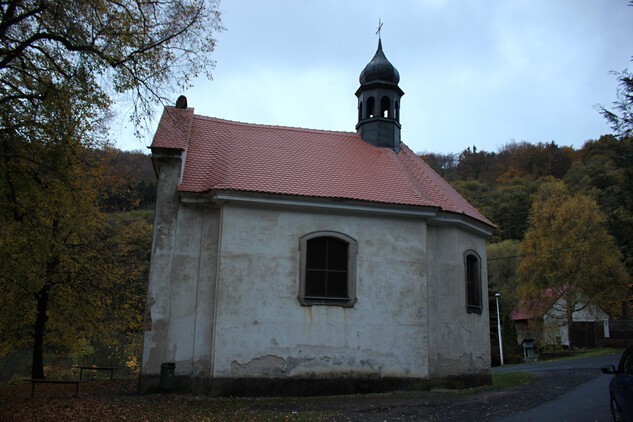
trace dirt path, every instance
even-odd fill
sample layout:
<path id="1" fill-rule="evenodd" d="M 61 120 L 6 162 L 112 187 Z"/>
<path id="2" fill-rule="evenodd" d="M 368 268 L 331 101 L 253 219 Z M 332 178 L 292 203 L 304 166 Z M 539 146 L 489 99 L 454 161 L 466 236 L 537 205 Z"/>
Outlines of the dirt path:
<path id="1" fill-rule="evenodd" d="M 486 421 L 514 414 L 537 406 L 554 399 L 568 391 L 598 376 L 601 372 L 591 369 L 570 371 L 551 371 L 535 374 L 539 381 L 532 385 L 492 391 L 473 393 L 440 392 L 400 393 L 377 395 L 342 397 L 335 400 L 315 402 L 313 410 L 330 411 L 339 414 L 331 420 L 348 421 L 408 421 L 412 420 L 445 422 L 458 421 Z M 278 405 L 276 410 L 283 410 Z"/>

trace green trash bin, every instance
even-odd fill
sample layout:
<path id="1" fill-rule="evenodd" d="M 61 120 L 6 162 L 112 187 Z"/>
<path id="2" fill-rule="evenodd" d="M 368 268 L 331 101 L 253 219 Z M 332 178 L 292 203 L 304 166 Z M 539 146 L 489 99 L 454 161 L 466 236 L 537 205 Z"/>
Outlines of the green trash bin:
<path id="1" fill-rule="evenodd" d="M 175 363 L 171 362 L 161 364 L 160 381 L 160 389 L 164 391 L 173 389 L 173 380 L 175 368 Z"/>

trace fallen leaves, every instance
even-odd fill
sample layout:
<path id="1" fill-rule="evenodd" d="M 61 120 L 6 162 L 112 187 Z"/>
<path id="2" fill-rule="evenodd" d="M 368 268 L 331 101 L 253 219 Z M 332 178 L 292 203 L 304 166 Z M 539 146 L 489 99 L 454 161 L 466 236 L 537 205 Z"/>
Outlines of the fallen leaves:
<path id="1" fill-rule="evenodd" d="M 131 421 L 135 422 L 156 421 L 198 421 L 203 422 L 226 421 L 273 421 L 330 420 L 336 415 L 329 411 L 289 411 L 276 409 L 276 405 L 262 406 L 262 399 L 228 398 L 216 398 L 179 394 L 159 395 L 161 394 L 138 396 L 136 380 L 108 380 L 81 383 L 78 396 L 74 396 L 75 390 L 73 386 L 55 384 L 37 385 L 34 398 L 30 397 L 30 384 L 15 385 L 0 387 L 0 420 L 25 422 L 36 421 Z"/>

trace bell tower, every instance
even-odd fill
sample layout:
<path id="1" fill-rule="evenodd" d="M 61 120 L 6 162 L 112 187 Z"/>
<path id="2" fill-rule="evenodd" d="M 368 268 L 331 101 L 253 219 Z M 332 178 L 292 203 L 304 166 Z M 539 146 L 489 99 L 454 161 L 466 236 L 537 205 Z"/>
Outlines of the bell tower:
<path id="1" fill-rule="evenodd" d="M 388 61 L 383 52 L 380 37 L 378 47 L 373 58 L 362 71 L 359 78 L 360 86 L 355 94 L 358 98 L 358 121 L 356 129 L 361 138 L 372 145 L 379 147 L 388 147 L 399 153 L 400 135 L 400 100 L 404 93 L 399 87 L 399 74 L 396 68 Z"/>

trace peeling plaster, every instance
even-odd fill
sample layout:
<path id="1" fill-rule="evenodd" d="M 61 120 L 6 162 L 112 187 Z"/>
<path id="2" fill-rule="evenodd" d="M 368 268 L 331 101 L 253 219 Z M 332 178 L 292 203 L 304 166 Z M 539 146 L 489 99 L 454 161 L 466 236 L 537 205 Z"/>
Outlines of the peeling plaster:
<path id="1" fill-rule="evenodd" d="M 247 363 L 241 364 L 235 360 L 231 362 L 231 375 L 238 377 L 257 377 L 262 376 L 266 377 L 283 375 L 286 371 L 286 360 L 278 356 L 270 355 L 266 355 L 253 359 Z"/>

